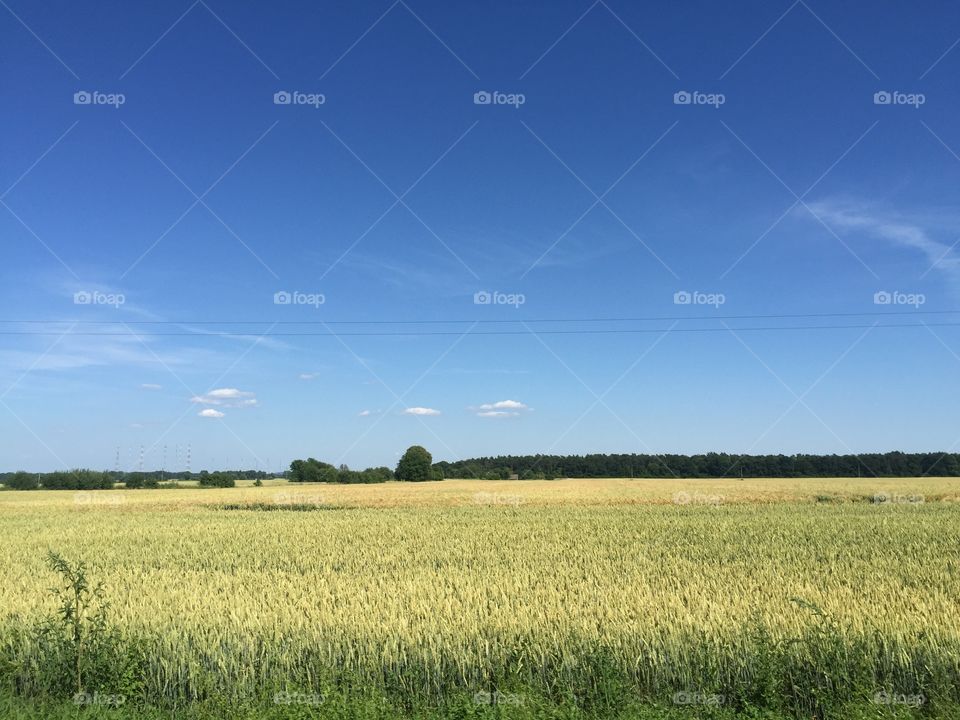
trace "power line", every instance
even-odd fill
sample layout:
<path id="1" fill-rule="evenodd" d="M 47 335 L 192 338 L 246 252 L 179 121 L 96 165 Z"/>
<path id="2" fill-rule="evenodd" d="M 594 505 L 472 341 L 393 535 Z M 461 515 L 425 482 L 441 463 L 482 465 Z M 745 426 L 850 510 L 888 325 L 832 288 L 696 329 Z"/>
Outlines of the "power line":
<path id="1" fill-rule="evenodd" d="M 456 331 L 434 331 L 419 330 L 387 332 L 281 332 L 245 333 L 211 332 L 200 333 L 188 332 L 164 332 L 139 334 L 138 337 L 191 337 L 195 338 L 214 337 L 333 337 L 405 337 L 474 335 L 479 336 L 551 335 L 683 333 L 695 333 L 822 330 L 960 327 L 960 322 L 942 322 L 938 323 L 907 323 L 824 325 L 749 326 L 704 328 L 618 328 L 596 329 L 532 330 Z M 0 331 L 0 336 L 64 336 L 101 337 L 108 336 L 131 337 L 131 332 L 98 332 Z"/>
<path id="2" fill-rule="evenodd" d="M 0 319 L 0 324 L 63 324 L 86 325 L 383 325 L 450 324 L 504 324 L 593 323 L 649 322 L 770 319 L 795 319 L 937 315 L 960 315 L 960 309 L 954 310 L 908 310 L 822 313 L 788 313 L 766 314 L 658 316 L 510 319 L 436 319 L 414 320 L 190 320 L 86 320 L 56 319 Z"/>

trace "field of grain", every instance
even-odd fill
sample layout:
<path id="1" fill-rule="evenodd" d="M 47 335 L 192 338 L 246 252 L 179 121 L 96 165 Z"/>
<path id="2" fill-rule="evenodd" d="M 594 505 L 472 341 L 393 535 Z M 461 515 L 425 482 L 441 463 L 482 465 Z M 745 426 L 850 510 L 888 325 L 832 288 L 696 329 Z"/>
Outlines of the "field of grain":
<path id="1" fill-rule="evenodd" d="M 349 682 L 397 697 L 435 699 L 489 692 L 595 699 L 602 678 L 612 693 L 655 702 L 769 706 L 802 718 L 853 701 L 922 698 L 926 708 L 957 703 L 960 672 L 960 489 L 954 479 L 462 481 L 347 486 L 268 484 L 225 489 L 0 492 L 0 652 L 13 660 L 6 671 L 21 692 L 30 692 L 35 640 L 22 631 L 54 608 L 44 554 L 50 550 L 91 563 L 93 577 L 105 583 L 111 622 L 145 648 L 140 692 L 153 701 L 184 702 L 216 695 L 243 702 L 283 690 L 321 693 Z"/>

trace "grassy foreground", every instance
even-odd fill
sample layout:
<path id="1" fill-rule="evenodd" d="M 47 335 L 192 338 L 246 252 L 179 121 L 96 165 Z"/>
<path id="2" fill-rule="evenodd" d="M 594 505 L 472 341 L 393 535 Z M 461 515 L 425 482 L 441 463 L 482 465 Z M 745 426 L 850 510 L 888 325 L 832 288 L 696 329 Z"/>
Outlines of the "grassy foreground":
<path id="1" fill-rule="evenodd" d="M 947 479 L 714 481 L 610 480 L 503 482 L 474 481 L 366 486 L 293 486 L 280 483 L 232 489 L 0 492 L 0 688 L 2 717 L 198 717 L 650 718 L 953 717 L 960 702 L 960 510 L 957 482 Z M 93 563 L 92 577 L 104 581 L 109 621 L 118 638 L 108 662 L 93 663 L 84 683 L 87 705 L 76 706 L 59 657 L 34 630 L 55 608 L 43 555 L 49 549 Z M 123 704 L 92 701 L 123 696 Z"/>

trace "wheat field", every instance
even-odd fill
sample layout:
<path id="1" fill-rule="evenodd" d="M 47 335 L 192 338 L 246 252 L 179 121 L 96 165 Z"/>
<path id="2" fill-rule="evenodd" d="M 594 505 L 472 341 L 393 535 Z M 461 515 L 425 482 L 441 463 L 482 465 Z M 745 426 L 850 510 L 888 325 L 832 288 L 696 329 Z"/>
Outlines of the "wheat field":
<path id="1" fill-rule="evenodd" d="M 242 700 L 264 697 L 280 689 L 323 692 L 346 679 L 389 693 L 436 699 L 492 688 L 554 696 L 592 692 L 600 675 L 615 680 L 618 693 L 667 702 L 678 695 L 761 702 L 765 692 L 799 717 L 830 702 L 869 701 L 880 692 L 942 705 L 956 702 L 960 675 L 960 502 L 952 479 L 874 480 L 673 480 L 455 481 L 348 486 L 268 484 L 227 489 L 1 492 L 0 499 L 0 645 L 11 658 L 29 658 L 35 649 L 20 629 L 51 611 L 46 550 L 89 561 L 93 578 L 104 581 L 112 622 L 146 648 L 142 693 L 155 700 L 195 700 L 214 695 Z M 30 687 L 30 665 L 25 661 L 17 672 L 20 687 Z"/>

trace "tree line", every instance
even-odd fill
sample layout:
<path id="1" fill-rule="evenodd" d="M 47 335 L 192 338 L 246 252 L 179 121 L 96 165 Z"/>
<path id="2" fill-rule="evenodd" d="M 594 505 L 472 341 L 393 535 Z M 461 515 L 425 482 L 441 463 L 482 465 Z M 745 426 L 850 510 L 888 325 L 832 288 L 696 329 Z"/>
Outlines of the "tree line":
<path id="1" fill-rule="evenodd" d="M 800 477 L 917 477 L 927 475 L 949 477 L 960 476 L 960 453 L 906 453 L 895 451 L 884 453 L 833 455 L 755 455 L 716 453 L 689 455 L 614 454 L 497 456 L 436 463 L 434 467 L 445 477 L 488 479 L 507 479 L 516 474 L 521 479 L 585 478 L 649 478 Z"/>
<path id="2" fill-rule="evenodd" d="M 204 470 L 197 473 L 185 472 L 173 473 L 162 471 L 138 471 L 134 472 L 112 471 L 98 471 L 87 469 L 76 469 L 43 473 L 35 473 L 23 471 L 0 473 L 0 484 L 9 489 L 25 490 L 38 489 L 63 490 L 81 490 L 110 489 L 120 484 L 129 489 L 150 488 L 161 487 L 163 482 L 171 482 L 197 480 L 202 487 L 234 487 L 236 480 L 246 479 L 261 480 L 275 476 L 264 471 L 254 470 L 220 471 L 210 472 Z"/>
<path id="3" fill-rule="evenodd" d="M 363 483 L 380 483 L 392 480 L 415 481 L 440 480 L 444 477 L 440 468 L 433 464 L 431 454 L 421 446 L 411 446 L 403 455 L 394 471 L 387 467 L 368 468 L 362 471 L 351 470 L 347 465 L 342 464 L 338 467 L 312 458 L 292 461 L 287 477 L 291 482 L 319 482 L 348 484 Z"/>
<path id="4" fill-rule="evenodd" d="M 382 483 L 393 480 L 406 481 L 441 480 L 445 478 L 483 479 L 628 478 L 716 478 L 881 477 L 960 476 L 960 453 L 906 453 L 900 452 L 836 455 L 755 455 L 716 453 L 689 455 L 612 454 L 495 456 L 433 463 L 431 454 L 422 446 L 412 446 L 404 453 L 395 470 L 382 466 L 355 471 L 342 464 L 338 467 L 312 458 L 294 460 L 283 476 L 293 482 L 316 482 L 350 484 Z M 125 488 L 157 488 L 163 481 L 198 480 L 202 487 L 233 487 L 239 479 L 263 480 L 275 476 L 260 470 L 188 473 L 97 471 L 85 469 L 44 473 L 16 472 L 0 473 L 0 484 L 9 489 L 48 489 L 77 490 L 110 489 L 121 483 Z"/>

